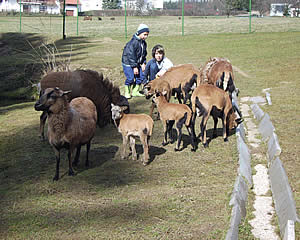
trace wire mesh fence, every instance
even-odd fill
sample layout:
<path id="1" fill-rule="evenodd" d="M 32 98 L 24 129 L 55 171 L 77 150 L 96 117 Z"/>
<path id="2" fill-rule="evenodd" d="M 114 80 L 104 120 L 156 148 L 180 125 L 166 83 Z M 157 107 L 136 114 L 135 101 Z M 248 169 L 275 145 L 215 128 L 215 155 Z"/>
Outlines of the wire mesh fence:
<path id="1" fill-rule="evenodd" d="M 84 16 L 76 17 L 67 16 L 65 22 L 66 23 L 65 30 L 67 37 L 74 37 L 78 36 L 91 37 L 95 36 L 98 37 L 104 36 L 109 37 L 125 37 L 126 29 L 129 37 L 133 34 L 140 23 L 144 23 L 150 26 L 151 36 L 164 36 L 181 35 L 184 28 L 184 35 L 193 35 L 225 33 L 249 33 L 249 17 L 233 17 L 217 16 L 213 17 L 189 16 L 185 16 L 183 22 L 181 16 L 131 16 L 127 17 L 126 24 L 124 16 L 106 17 L 94 17 L 90 20 L 84 20 Z M 0 16 L 0 32 L 12 32 L 33 33 L 59 38 L 62 34 L 63 30 L 63 20 L 62 16 L 51 16 L 30 16 L 26 17 L 12 16 Z M 251 17 L 251 32 L 288 32 L 300 30 L 300 18 Z"/>

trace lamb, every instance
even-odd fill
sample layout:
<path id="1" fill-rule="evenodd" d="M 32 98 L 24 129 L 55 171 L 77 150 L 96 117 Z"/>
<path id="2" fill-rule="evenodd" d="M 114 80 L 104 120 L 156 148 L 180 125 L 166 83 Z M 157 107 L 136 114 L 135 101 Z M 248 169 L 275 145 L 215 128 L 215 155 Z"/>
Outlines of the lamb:
<path id="1" fill-rule="evenodd" d="M 52 87 L 52 88 L 57 87 L 65 91 L 69 90 L 73 91 L 69 94 L 69 101 L 76 97 L 87 97 L 93 101 L 97 108 L 98 120 L 97 122 L 99 127 L 103 127 L 111 122 L 111 103 L 128 106 L 127 110 L 129 113 L 129 106 L 128 101 L 124 101 L 124 97 L 120 95 L 120 91 L 118 87 L 114 86 L 108 79 L 104 79 L 103 74 L 95 71 L 89 70 L 74 70 L 76 71 L 55 72 L 51 72 L 42 78 L 40 82 L 41 90 L 41 95 L 45 89 Z M 44 127 L 47 117 L 46 111 L 45 113 L 44 111 L 40 117 L 40 138 L 44 140 Z"/>
<path id="2" fill-rule="evenodd" d="M 218 118 L 222 118 L 223 128 L 223 136 L 225 143 L 228 139 L 229 129 L 235 128 L 241 121 L 241 119 L 237 119 L 232 106 L 231 100 L 227 92 L 215 86 L 208 84 L 204 84 L 197 87 L 194 91 L 191 98 L 193 115 L 192 126 L 195 126 L 195 120 L 196 116 L 203 116 L 200 126 L 201 132 L 201 140 L 204 147 L 208 147 L 208 143 L 206 139 L 206 126 L 208 119 L 211 114 L 214 120 L 214 125 L 213 136 L 216 136 L 216 129 Z M 193 133 L 195 136 L 195 132 L 193 128 Z"/>
<path id="3" fill-rule="evenodd" d="M 127 114 L 123 112 L 126 110 L 126 106 L 121 106 L 121 107 L 117 105 L 111 104 L 112 117 L 118 130 L 122 134 L 123 140 L 123 147 L 121 153 L 121 157 L 123 160 L 126 156 L 126 149 L 129 138 L 132 155 L 132 159 L 137 161 L 137 154 L 135 148 L 135 137 L 139 137 L 143 145 L 144 152 L 142 161 L 144 166 L 149 163 L 149 154 L 150 138 L 152 134 L 154 123 L 151 117 L 145 114 Z"/>
<path id="4" fill-rule="evenodd" d="M 97 121 L 97 112 L 96 107 L 92 101 L 85 97 L 74 98 L 70 103 L 68 102 L 67 95 L 71 91 L 63 91 L 57 87 L 55 88 L 47 88 L 44 93 L 35 104 L 35 110 L 47 112 L 48 118 L 48 138 L 49 142 L 53 148 L 55 153 L 57 163 L 56 166 L 56 172 L 53 181 L 57 181 L 59 178 L 60 151 L 63 147 L 68 149 L 69 168 L 68 175 L 74 175 L 71 161 L 74 150 L 77 149 L 74 161 L 74 165 L 78 164 L 80 154 L 81 146 L 87 144 L 86 161 L 86 166 L 90 165 L 88 158 L 92 139 L 95 133 Z"/>
<path id="5" fill-rule="evenodd" d="M 164 139 L 162 145 L 164 146 L 168 144 L 168 134 L 170 139 L 172 138 L 172 129 L 175 122 L 176 124 L 178 139 L 177 144 L 174 151 L 180 151 L 180 145 L 182 137 L 182 129 L 183 123 L 186 127 L 188 132 L 191 139 L 192 151 L 196 151 L 195 140 L 195 136 L 192 131 L 193 130 L 192 121 L 191 123 L 192 112 L 190 108 L 185 104 L 181 104 L 169 103 L 164 96 L 165 93 L 157 93 L 154 95 L 152 100 L 157 106 L 161 121 L 162 121 L 164 130 Z"/>
<path id="6" fill-rule="evenodd" d="M 171 90 L 170 86 L 168 82 L 163 80 L 158 80 L 154 79 L 156 80 L 151 81 L 146 84 L 141 92 L 141 93 L 145 95 L 147 100 L 148 99 L 150 98 L 157 92 L 164 92 L 166 93 L 165 96 L 168 103 L 171 97 Z M 149 114 L 152 118 L 154 107 L 155 109 L 155 103 L 152 102 L 152 105 L 151 105 Z"/>
<path id="7" fill-rule="evenodd" d="M 155 93 L 160 92 L 166 92 L 165 96 L 168 102 L 170 99 L 172 94 L 176 95 L 179 103 L 182 103 L 181 98 L 183 94 L 184 102 L 185 104 L 190 98 L 190 91 L 194 89 L 198 84 L 199 86 L 200 76 L 201 72 L 197 69 L 191 64 L 181 64 L 183 65 L 178 65 L 171 68 L 162 76 L 151 81 L 146 84 L 141 92 L 141 93 L 145 95 L 147 99 L 151 98 Z M 152 116 L 155 105 L 152 102 L 149 115 Z"/>

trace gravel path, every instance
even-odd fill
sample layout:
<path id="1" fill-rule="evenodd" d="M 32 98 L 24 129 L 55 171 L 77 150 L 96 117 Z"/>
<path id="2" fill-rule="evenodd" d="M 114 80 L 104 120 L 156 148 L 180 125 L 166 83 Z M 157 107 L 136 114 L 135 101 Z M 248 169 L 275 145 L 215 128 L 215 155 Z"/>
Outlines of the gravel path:
<path id="1" fill-rule="evenodd" d="M 256 173 L 253 177 L 253 193 L 255 194 L 255 198 L 254 207 L 255 211 L 253 213 L 255 218 L 249 221 L 252 227 L 252 233 L 256 238 L 264 240 L 275 240 L 280 239 L 275 232 L 275 227 L 270 223 L 275 213 L 275 211 L 272 205 L 272 196 L 270 196 L 270 186 L 268 172 L 266 165 L 267 162 L 266 157 L 258 154 L 252 154 L 252 158 L 256 158 L 260 163 L 255 166 Z M 249 98 L 241 98 L 241 110 L 244 118 L 247 131 L 247 136 L 248 144 L 252 147 L 248 150 L 259 148 L 261 141 L 256 137 L 260 135 L 259 134 L 258 129 L 249 114 L 250 110 L 248 103 Z"/>

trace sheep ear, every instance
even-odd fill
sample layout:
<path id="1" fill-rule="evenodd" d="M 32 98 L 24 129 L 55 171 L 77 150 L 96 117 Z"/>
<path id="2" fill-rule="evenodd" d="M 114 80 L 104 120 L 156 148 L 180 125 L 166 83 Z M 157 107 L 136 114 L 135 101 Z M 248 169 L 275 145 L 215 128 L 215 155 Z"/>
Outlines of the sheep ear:
<path id="1" fill-rule="evenodd" d="M 111 105 L 112 108 L 115 106 L 112 102 Z"/>
<path id="2" fill-rule="evenodd" d="M 235 119 L 235 121 L 238 125 L 244 121 L 244 119 L 242 118 L 237 118 L 239 119 Z"/>
<path id="3" fill-rule="evenodd" d="M 72 92 L 71 90 L 67 91 L 63 91 L 62 96 L 66 95 Z"/>
<path id="4" fill-rule="evenodd" d="M 167 91 L 165 89 L 162 93 L 163 96 L 166 96 L 167 95 Z"/>

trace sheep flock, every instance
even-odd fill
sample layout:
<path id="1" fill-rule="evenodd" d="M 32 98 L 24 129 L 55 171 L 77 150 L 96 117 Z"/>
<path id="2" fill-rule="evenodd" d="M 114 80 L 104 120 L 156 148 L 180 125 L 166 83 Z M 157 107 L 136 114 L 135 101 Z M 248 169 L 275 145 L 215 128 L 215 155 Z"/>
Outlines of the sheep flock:
<path id="1" fill-rule="evenodd" d="M 197 151 L 197 142 L 202 142 L 204 147 L 209 147 L 206 138 L 206 124 L 210 115 L 214 120 L 214 136 L 215 136 L 218 118 L 221 118 L 223 125 L 223 134 L 224 142 L 228 141 L 229 131 L 233 129 L 243 120 L 236 104 L 232 103 L 232 95 L 238 93 L 238 89 L 235 87 L 232 67 L 229 60 L 222 58 L 210 58 L 203 68 L 198 69 L 191 64 L 183 64 L 172 67 L 162 76 L 146 84 L 141 92 L 145 95 L 146 99 L 152 98 L 150 111 L 150 115 L 130 113 L 128 100 L 120 94 L 119 88 L 101 74 L 91 70 L 80 70 L 65 72 L 52 72 L 43 77 L 40 83 L 41 90 L 39 99 L 35 105 L 35 110 L 42 111 L 40 119 L 40 137 L 44 141 L 44 127 L 46 119 L 48 119 L 48 140 L 54 151 L 56 160 L 56 171 L 53 180 L 59 180 L 60 149 L 64 148 L 68 149 L 69 175 L 74 175 L 73 165 L 77 165 L 79 161 L 81 146 L 87 145 L 86 160 L 86 167 L 89 166 L 89 154 L 91 143 L 96 131 L 96 125 L 103 127 L 110 123 L 114 124 L 122 136 L 123 142 L 119 150 L 122 159 L 129 157 L 126 151 L 129 142 L 133 161 L 138 159 L 135 147 L 135 139 L 139 138 L 143 146 L 143 155 L 141 159 L 144 166 L 151 162 L 150 141 L 154 125 L 152 117 L 154 108 L 157 107 L 158 117 L 162 121 L 164 137 L 162 142 L 163 146 L 176 141 L 172 133 L 174 123 L 177 131 L 177 141 L 174 151 L 181 151 L 182 133 L 182 128 L 184 124 L 190 137 L 191 151 Z M 200 138 L 196 137 L 195 128 L 196 116 L 202 117 Z M 171 96 L 175 97 L 179 103 L 170 102 Z M 75 158 L 72 156 L 76 148 Z"/>

